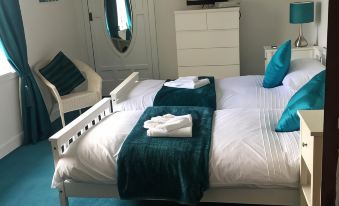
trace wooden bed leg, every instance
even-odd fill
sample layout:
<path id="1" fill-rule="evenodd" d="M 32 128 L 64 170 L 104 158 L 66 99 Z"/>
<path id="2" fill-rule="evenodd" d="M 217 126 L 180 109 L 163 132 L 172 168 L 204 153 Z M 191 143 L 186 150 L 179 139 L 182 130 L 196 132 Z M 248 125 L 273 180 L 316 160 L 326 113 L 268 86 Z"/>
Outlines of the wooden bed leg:
<path id="1" fill-rule="evenodd" d="M 59 194 L 60 206 L 69 206 L 68 198 L 65 193 L 65 191 L 61 190 L 59 190 Z"/>

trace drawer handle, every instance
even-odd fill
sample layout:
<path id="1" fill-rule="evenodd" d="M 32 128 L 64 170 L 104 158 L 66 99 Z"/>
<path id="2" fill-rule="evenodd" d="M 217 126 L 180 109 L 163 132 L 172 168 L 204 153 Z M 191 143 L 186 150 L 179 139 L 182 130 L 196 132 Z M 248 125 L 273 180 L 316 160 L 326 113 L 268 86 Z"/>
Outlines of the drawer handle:
<path id="1" fill-rule="evenodd" d="M 302 143 L 302 147 L 307 147 L 307 143 Z"/>

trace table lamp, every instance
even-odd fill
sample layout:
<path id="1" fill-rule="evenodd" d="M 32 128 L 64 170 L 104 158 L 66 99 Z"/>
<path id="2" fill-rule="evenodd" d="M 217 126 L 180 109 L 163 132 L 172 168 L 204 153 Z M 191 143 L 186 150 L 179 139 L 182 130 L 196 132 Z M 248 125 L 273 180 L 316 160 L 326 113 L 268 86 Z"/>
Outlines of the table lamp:
<path id="1" fill-rule="evenodd" d="M 299 32 L 299 36 L 295 42 L 295 46 L 298 47 L 304 47 L 308 46 L 308 42 L 307 41 L 303 35 L 302 28 L 302 24 L 307 23 L 313 22 L 314 20 L 314 2 L 306 1 L 308 2 L 298 2 L 290 3 L 290 23 L 293 24 L 300 24 Z"/>

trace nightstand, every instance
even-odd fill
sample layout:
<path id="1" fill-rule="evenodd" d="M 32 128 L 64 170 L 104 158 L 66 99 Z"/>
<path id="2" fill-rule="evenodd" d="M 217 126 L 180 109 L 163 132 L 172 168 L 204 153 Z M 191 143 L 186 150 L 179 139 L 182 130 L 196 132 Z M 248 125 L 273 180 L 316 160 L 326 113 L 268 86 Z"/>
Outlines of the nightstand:
<path id="1" fill-rule="evenodd" d="M 293 59 L 306 58 L 312 58 L 315 56 L 316 48 L 315 46 L 309 46 L 311 47 L 296 48 L 292 48 L 292 61 Z M 266 46 L 264 47 L 265 53 L 265 69 L 273 56 L 277 49 L 278 48 L 272 48 L 272 46 Z"/>
<path id="2" fill-rule="evenodd" d="M 301 137 L 300 144 L 301 151 L 300 166 L 300 205 L 319 206 L 321 205 L 321 184 L 322 170 L 323 132 L 324 114 L 323 110 L 299 110 L 298 114 L 300 118 L 300 133 Z"/>

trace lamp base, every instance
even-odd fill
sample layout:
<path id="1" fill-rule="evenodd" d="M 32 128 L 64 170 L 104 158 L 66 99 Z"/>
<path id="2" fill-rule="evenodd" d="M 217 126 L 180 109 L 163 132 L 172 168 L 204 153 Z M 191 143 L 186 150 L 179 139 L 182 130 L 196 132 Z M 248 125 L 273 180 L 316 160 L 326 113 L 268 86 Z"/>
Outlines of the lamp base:
<path id="1" fill-rule="evenodd" d="M 300 24 L 299 31 L 299 35 L 296 41 L 295 42 L 295 47 L 306 47 L 308 46 L 308 42 L 307 41 L 303 35 L 302 28 L 302 24 Z"/>
<path id="2" fill-rule="evenodd" d="M 307 41 L 304 37 L 305 36 L 300 35 L 302 36 L 298 36 L 297 40 L 295 42 L 295 47 L 307 47 L 308 46 L 308 42 Z"/>

